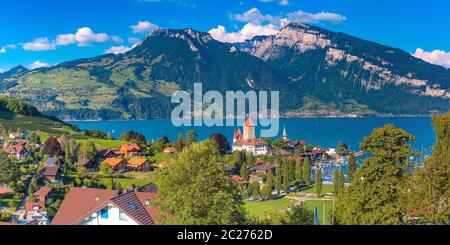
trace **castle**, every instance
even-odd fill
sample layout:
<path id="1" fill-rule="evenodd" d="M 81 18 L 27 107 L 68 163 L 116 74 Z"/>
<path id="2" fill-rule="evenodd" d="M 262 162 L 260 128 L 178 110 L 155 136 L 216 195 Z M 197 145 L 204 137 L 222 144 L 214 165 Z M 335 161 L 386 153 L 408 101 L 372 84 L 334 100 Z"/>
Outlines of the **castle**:
<path id="1" fill-rule="evenodd" d="M 240 129 L 234 131 L 233 144 L 232 151 L 244 151 L 255 156 L 264 155 L 269 155 L 269 144 L 261 139 L 256 139 L 255 127 L 251 119 L 247 119 L 243 126 L 243 134 Z"/>

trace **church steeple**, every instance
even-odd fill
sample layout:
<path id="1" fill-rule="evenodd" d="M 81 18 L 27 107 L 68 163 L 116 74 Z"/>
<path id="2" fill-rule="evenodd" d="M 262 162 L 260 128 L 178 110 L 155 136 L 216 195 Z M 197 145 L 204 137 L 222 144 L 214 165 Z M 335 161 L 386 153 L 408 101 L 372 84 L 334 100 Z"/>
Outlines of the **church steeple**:
<path id="1" fill-rule="evenodd" d="M 284 126 L 284 128 L 282 138 L 283 140 L 287 140 L 287 135 L 286 126 Z"/>

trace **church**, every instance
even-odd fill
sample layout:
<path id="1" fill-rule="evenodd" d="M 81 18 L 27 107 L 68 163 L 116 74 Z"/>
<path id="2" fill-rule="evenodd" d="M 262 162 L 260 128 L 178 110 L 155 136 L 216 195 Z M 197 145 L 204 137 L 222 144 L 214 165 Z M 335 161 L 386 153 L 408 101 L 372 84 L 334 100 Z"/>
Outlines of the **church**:
<path id="1" fill-rule="evenodd" d="M 256 138 L 255 127 L 253 123 L 250 118 L 245 121 L 243 128 L 243 134 L 240 129 L 234 131 L 233 144 L 232 151 L 244 151 L 255 156 L 268 155 L 270 151 L 268 143 L 263 140 Z"/>

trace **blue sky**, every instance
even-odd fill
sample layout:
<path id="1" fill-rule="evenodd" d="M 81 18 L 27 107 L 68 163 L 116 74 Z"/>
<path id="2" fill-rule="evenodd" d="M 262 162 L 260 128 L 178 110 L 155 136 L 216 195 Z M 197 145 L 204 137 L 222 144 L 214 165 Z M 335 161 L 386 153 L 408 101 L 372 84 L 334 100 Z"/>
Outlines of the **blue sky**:
<path id="1" fill-rule="evenodd" d="M 447 15 L 450 11 L 450 1 L 433 0 L 247 0 L 80 0 L 4 0 L 0 9 L 0 72 L 20 64 L 30 68 L 51 65 L 78 58 L 90 57 L 110 52 L 122 52 L 131 47 L 137 39 L 141 39 L 155 26 L 163 28 L 180 28 L 191 27 L 198 30 L 212 33 L 215 38 L 226 41 L 238 41 L 256 34 L 273 33 L 290 21 L 301 21 L 336 31 L 344 32 L 361 38 L 404 49 L 430 62 L 450 67 L 450 19 Z"/>

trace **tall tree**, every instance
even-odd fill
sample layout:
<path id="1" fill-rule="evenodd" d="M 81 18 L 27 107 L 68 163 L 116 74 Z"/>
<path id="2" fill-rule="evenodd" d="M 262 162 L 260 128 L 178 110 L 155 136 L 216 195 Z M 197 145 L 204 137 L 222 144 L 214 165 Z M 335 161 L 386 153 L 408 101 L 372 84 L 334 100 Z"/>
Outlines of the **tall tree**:
<path id="1" fill-rule="evenodd" d="M 210 138 L 214 140 L 219 145 L 219 149 L 221 153 L 221 154 L 225 154 L 230 151 L 230 147 L 229 143 L 227 139 L 223 134 L 218 133 L 211 135 L 211 137 Z M 239 153 L 237 150 L 236 152 L 239 154 Z"/>
<path id="2" fill-rule="evenodd" d="M 302 180 L 302 162 L 299 158 L 296 162 L 295 167 L 295 178 L 296 182 L 300 183 Z"/>
<path id="3" fill-rule="evenodd" d="M 197 140 L 198 135 L 195 131 L 191 130 L 190 130 L 186 132 L 186 144 L 188 144 L 188 145 L 196 142 Z"/>
<path id="4" fill-rule="evenodd" d="M 64 173 L 66 174 L 70 173 L 71 168 L 72 164 L 72 158 L 70 152 L 70 148 L 69 144 L 70 143 L 66 144 L 65 152 L 64 165 Z"/>
<path id="5" fill-rule="evenodd" d="M 322 188 L 322 173 L 320 169 L 318 169 L 317 171 L 316 169 L 315 176 L 315 181 L 316 193 L 319 198 L 321 196 Z"/>
<path id="6" fill-rule="evenodd" d="M 266 199 L 270 199 L 272 196 L 272 194 L 274 178 L 272 171 L 273 170 L 269 170 L 267 174 L 266 180 L 264 184 L 262 196 Z"/>
<path id="7" fill-rule="evenodd" d="M 282 188 L 283 192 L 287 193 L 289 189 L 290 184 L 289 173 L 289 162 L 285 162 L 283 163 L 282 174 Z"/>
<path id="8" fill-rule="evenodd" d="M 0 153 L 0 183 L 7 184 L 8 184 L 14 181 L 17 181 L 20 175 L 19 167 L 18 166 L 8 155 L 1 152 Z"/>
<path id="9" fill-rule="evenodd" d="M 354 177 L 351 185 L 338 194 L 336 215 L 339 223 L 344 224 L 403 224 L 403 210 L 404 205 L 400 201 L 401 188 L 405 181 L 405 168 L 410 165 L 410 157 L 416 155 L 411 149 L 409 142 L 416 139 L 403 129 L 396 128 L 391 123 L 381 128 L 375 129 L 370 136 L 366 137 L 359 147 L 364 151 L 370 153 L 371 156 L 365 159 Z"/>
<path id="10" fill-rule="evenodd" d="M 211 140 L 201 142 L 192 144 L 184 149 L 177 158 L 174 164 L 166 168 L 160 169 L 156 174 L 156 183 L 158 187 L 158 195 L 154 204 L 158 211 L 158 222 L 165 224 L 202 225 L 220 224 L 227 225 L 231 225 L 242 224 L 245 220 L 246 213 L 242 199 L 240 197 L 240 189 L 237 183 L 229 177 L 215 142 Z"/>
<path id="11" fill-rule="evenodd" d="M 93 141 L 87 140 L 89 141 L 85 141 L 79 151 L 79 157 L 78 155 L 79 160 L 90 159 L 88 160 L 93 160 L 96 158 L 97 154 L 97 152 L 95 144 Z"/>
<path id="12" fill-rule="evenodd" d="M 178 135 L 177 141 L 176 141 L 175 145 L 176 149 L 180 152 L 184 148 L 185 144 L 184 137 L 182 133 L 180 132 Z"/>
<path id="13" fill-rule="evenodd" d="M 334 195 L 337 196 L 342 190 L 341 185 L 340 183 L 342 182 L 341 179 L 342 174 L 340 169 L 336 169 L 334 172 L 333 177 L 334 191 Z"/>
<path id="14" fill-rule="evenodd" d="M 348 161 L 348 176 L 349 182 L 351 182 L 356 171 L 357 166 L 356 165 L 356 159 L 354 153 L 351 153 L 351 154 Z"/>
<path id="15" fill-rule="evenodd" d="M 55 137 L 50 137 L 45 141 L 43 149 L 43 154 L 45 154 L 51 156 L 62 156 L 63 152 L 63 151 L 59 142 L 57 138 Z"/>
<path id="16" fill-rule="evenodd" d="M 311 165 L 310 161 L 308 157 L 306 157 L 303 164 L 303 180 L 304 180 L 306 185 L 310 185 L 311 179 Z"/>
<path id="17" fill-rule="evenodd" d="M 434 116 L 432 122 L 436 135 L 436 142 L 433 148 L 433 152 L 432 156 L 425 159 L 424 165 L 415 169 L 415 173 L 410 179 L 405 192 L 408 211 L 410 216 L 418 219 L 421 224 L 448 224 L 448 214 L 450 214 L 450 126 L 450 110 L 446 115 Z"/>
<path id="18" fill-rule="evenodd" d="M 240 167 L 240 177 L 241 177 L 245 179 L 247 179 L 249 176 L 248 171 L 248 167 L 246 162 L 244 162 Z"/>
<path id="19" fill-rule="evenodd" d="M 278 193 L 279 194 L 282 189 L 282 163 L 280 160 L 276 165 L 276 177 L 274 182 L 275 188 L 275 189 Z"/>

